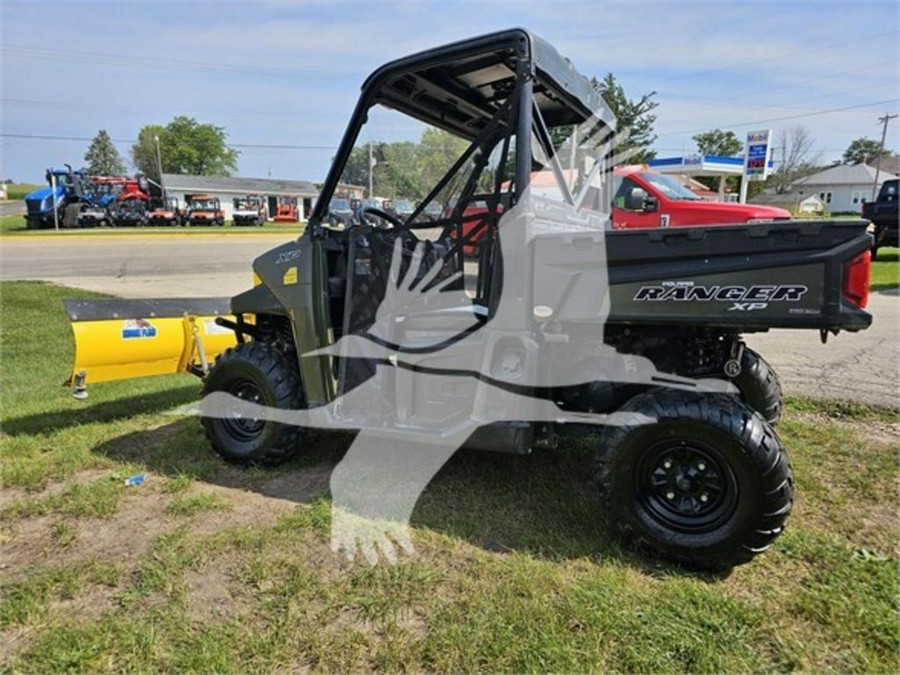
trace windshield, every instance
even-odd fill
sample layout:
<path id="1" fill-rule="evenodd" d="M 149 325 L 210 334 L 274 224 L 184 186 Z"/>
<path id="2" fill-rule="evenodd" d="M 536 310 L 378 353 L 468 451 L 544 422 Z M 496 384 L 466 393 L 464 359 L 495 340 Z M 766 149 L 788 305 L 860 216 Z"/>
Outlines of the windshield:
<path id="1" fill-rule="evenodd" d="M 329 210 L 334 211 L 350 211 L 351 209 L 350 205 L 348 200 L 344 199 L 331 199 L 329 206 Z"/>
<path id="2" fill-rule="evenodd" d="M 670 177 L 665 175 L 647 172 L 641 172 L 640 175 L 642 179 L 654 187 L 666 197 L 671 200 L 680 201 L 698 201 L 702 199 Z"/>
<path id="3" fill-rule="evenodd" d="M 405 200 L 394 200 L 394 207 L 397 212 L 404 213 L 412 213 L 414 209 L 412 205 L 409 201 Z"/>
<path id="4" fill-rule="evenodd" d="M 889 180 L 884 183 L 878 196 L 878 200 L 890 202 L 897 201 L 898 195 L 898 180 Z"/>
<path id="5" fill-rule="evenodd" d="M 210 199 L 208 200 L 196 200 L 192 202 L 191 207 L 195 210 L 214 210 L 218 208 L 218 205 L 215 200 Z"/>

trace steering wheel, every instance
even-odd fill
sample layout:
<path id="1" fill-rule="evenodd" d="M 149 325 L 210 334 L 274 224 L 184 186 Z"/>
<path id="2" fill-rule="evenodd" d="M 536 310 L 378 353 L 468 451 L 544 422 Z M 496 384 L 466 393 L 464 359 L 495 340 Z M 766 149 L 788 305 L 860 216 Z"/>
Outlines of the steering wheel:
<path id="1" fill-rule="evenodd" d="M 360 224 L 367 225 L 374 227 L 379 226 L 367 219 L 366 215 L 370 214 L 387 222 L 393 227 L 398 228 L 405 226 L 403 221 L 379 208 L 369 206 L 365 206 L 358 210 L 357 216 Z"/>

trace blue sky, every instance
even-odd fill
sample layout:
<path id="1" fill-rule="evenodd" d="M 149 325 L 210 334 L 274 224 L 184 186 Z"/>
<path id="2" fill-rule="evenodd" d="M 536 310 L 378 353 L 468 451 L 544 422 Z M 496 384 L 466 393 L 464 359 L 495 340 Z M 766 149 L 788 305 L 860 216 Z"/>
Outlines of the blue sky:
<path id="1" fill-rule="evenodd" d="M 457 39 L 512 26 L 525 26 L 548 40 L 586 76 L 614 72 L 630 96 L 657 90 L 656 147 L 661 157 L 694 152 L 693 134 L 712 128 L 732 129 L 740 136 L 753 129 L 784 129 L 799 123 L 811 132 L 824 161 L 836 160 L 854 137 L 880 138 L 879 116 L 900 109 L 898 44 L 900 11 L 896 2 L 841 2 L 828 0 L 732 2 L 653 0 L 423 2 L 388 0 L 381 2 L 219 0 L 215 3 L 180 1 L 55 2 L 2 0 L 2 30 L 2 99 L 0 103 L 0 177 L 39 183 L 47 166 L 82 165 L 87 139 L 106 128 L 124 157 L 144 124 L 166 123 L 179 113 L 226 128 L 230 142 L 240 149 L 239 176 L 322 180 L 365 76 L 386 60 Z M 887 146 L 900 151 L 899 119 L 890 129 Z"/>

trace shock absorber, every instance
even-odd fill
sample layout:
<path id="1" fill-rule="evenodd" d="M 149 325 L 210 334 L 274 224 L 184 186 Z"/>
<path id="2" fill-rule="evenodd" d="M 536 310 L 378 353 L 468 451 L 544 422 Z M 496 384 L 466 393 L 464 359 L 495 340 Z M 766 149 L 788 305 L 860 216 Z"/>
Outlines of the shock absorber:
<path id="1" fill-rule="evenodd" d="M 726 376 L 732 379 L 736 378 L 741 374 L 742 366 L 741 366 L 745 344 L 740 338 L 736 337 L 732 339 L 728 360 L 724 362 L 723 370 Z"/>

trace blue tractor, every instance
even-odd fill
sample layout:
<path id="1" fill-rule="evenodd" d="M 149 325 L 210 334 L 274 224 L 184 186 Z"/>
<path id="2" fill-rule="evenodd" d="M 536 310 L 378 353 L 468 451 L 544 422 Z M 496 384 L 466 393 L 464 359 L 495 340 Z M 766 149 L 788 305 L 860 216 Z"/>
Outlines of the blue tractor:
<path id="1" fill-rule="evenodd" d="M 78 227 L 78 216 L 87 201 L 85 188 L 88 178 L 85 170 L 74 170 L 66 163 L 66 169 L 47 169 L 46 176 L 48 186 L 28 194 L 25 199 L 26 205 L 26 223 L 28 229 L 38 229 L 54 227 L 56 220 L 62 227 Z"/>
<path id="2" fill-rule="evenodd" d="M 115 224 L 115 212 L 117 205 L 117 200 L 126 183 L 126 179 L 122 177 L 91 176 L 84 188 L 83 205 L 78 217 L 78 225 L 81 227 L 110 226 Z"/>

